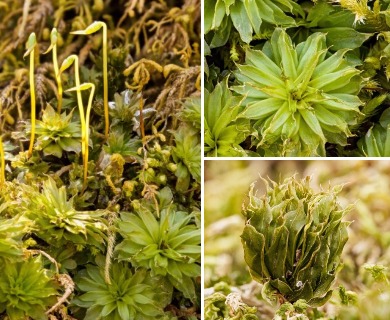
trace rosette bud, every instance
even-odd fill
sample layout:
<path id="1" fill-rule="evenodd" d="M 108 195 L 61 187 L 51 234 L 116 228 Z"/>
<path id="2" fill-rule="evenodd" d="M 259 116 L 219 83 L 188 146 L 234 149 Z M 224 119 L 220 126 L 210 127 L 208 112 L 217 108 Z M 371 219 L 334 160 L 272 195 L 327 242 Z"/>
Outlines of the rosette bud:
<path id="1" fill-rule="evenodd" d="M 332 295 L 330 288 L 340 267 L 341 261 L 340 257 L 344 246 L 348 238 L 347 227 L 351 222 L 341 221 L 349 208 L 342 209 L 337 202 L 337 195 L 341 190 L 340 186 L 317 193 L 310 188 L 310 178 L 306 177 L 300 181 L 292 177 L 279 184 L 273 181 L 269 184 L 265 179 L 267 194 L 260 198 L 256 196 L 253 184 L 250 190 L 248 204 L 243 206 L 243 213 L 246 217 L 246 225 L 241 236 L 244 249 L 245 260 L 249 267 L 251 275 L 255 280 L 264 284 L 263 295 L 268 301 L 277 298 L 280 303 L 287 302 L 293 303 L 300 299 L 304 299 L 312 306 L 318 306 L 324 304 Z"/>

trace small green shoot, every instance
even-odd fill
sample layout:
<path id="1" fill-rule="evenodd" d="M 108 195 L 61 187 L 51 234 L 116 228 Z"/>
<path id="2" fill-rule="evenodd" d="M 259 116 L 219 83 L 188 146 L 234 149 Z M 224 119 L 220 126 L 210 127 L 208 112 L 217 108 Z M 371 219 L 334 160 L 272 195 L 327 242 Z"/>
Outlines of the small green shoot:
<path id="1" fill-rule="evenodd" d="M 358 298 L 357 294 L 354 292 L 349 290 L 347 291 L 345 287 L 341 285 L 340 285 L 338 291 L 340 300 L 342 305 L 348 306 L 351 305 L 356 305 Z"/>
<path id="2" fill-rule="evenodd" d="M 30 86 L 31 108 L 31 128 L 30 143 L 28 153 L 28 158 L 31 157 L 34 143 L 35 133 L 36 108 L 35 92 L 34 71 L 34 63 L 35 47 L 37 43 L 36 40 L 36 36 L 34 32 L 32 32 L 29 37 L 26 46 L 27 50 L 23 57 L 24 58 L 30 54 L 30 67 L 29 76 Z"/>
<path id="3" fill-rule="evenodd" d="M 62 99 L 63 91 L 61 79 L 59 71 L 59 68 L 57 56 L 57 47 L 58 33 L 56 28 L 53 28 L 50 35 L 51 44 L 47 50 L 44 54 L 48 53 L 48 52 L 52 51 L 53 60 L 53 64 L 58 90 L 58 100 L 57 111 L 59 115 L 61 113 L 62 105 Z"/>
<path id="4" fill-rule="evenodd" d="M 386 266 L 379 264 L 365 264 L 364 267 L 364 269 L 370 273 L 373 278 L 375 282 L 380 283 L 384 283 L 388 285 L 389 283 L 389 281 L 386 274 L 388 268 Z"/>
<path id="5" fill-rule="evenodd" d="M 84 118 L 84 128 L 82 128 L 82 141 L 85 141 L 82 145 L 83 163 L 83 168 L 84 172 L 83 177 L 84 181 L 83 186 L 83 192 L 86 187 L 88 167 L 88 160 L 89 152 L 88 148 L 89 140 L 89 126 L 90 112 L 92 107 L 92 103 L 95 90 L 95 85 L 91 83 L 84 83 L 66 91 L 75 91 L 82 92 L 80 91 L 91 89 L 88 101 L 87 107 L 86 114 L 80 114 L 80 118 Z"/>
<path id="6" fill-rule="evenodd" d="M 108 78 L 107 63 L 108 65 L 107 58 L 107 27 L 105 23 L 100 21 L 95 21 L 89 26 L 84 30 L 79 30 L 70 33 L 72 34 L 83 35 L 87 35 L 92 34 L 96 32 L 102 28 L 103 30 L 103 77 L 104 95 L 103 97 L 104 101 L 105 127 L 105 139 L 108 139 L 109 125 L 108 100 Z"/>

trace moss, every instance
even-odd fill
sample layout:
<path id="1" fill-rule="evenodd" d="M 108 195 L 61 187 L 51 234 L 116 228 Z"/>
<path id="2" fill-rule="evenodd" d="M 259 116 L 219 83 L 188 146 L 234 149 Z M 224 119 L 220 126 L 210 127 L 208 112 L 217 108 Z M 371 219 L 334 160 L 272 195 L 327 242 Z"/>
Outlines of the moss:
<path id="1" fill-rule="evenodd" d="M 48 282 L 57 298 L 37 303 L 44 306 L 53 319 L 83 319 L 94 314 L 94 301 L 79 303 L 82 293 L 74 289 L 80 287 L 81 275 L 89 270 L 101 269 L 107 289 L 112 291 L 119 273 L 138 274 L 133 263 L 118 263 L 115 248 L 121 235 L 116 230 L 121 212 L 148 211 L 156 218 L 169 207 L 180 214 L 181 221 L 199 232 L 200 225 L 195 217 L 200 210 L 200 126 L 196 103 L 200 103 L 200 0 L 159 1 L 47 0 L 8 1 L 0 2 L 0 134 L 1 138 L 0 152 L 0 218 L 6 226 L 14 221 L 24 221 L 29 227 L 16 236 L 0 239 L 10 259 L 21 265 L 28 264 L 31 255 L 41 255 L 42 271 L 50 278 Z M 184 319 L 200 318 L 200 286 L 196 275 L 186 275 L 186 282 L 192 289 L 191 294 L 181 285 L 174 292 L 167 275 L 163 276 L 152 287 L 159 287 L 147 305 L 159 304 L 159 316 Z M 37 40 L 26 47 L 31 60 L 23 59 L 25 44 L 33 32 Z M 151 270 L 145 267 L 145 282 L 152 286 Z M 127 314 L 120 302 L 112 314 Z M 0 308 L 0 319 L 11 317 L 9 310 Z M 190 140 L 175 138 L 181 137 L 184 130 L 191 130 Z M 130 312 L 137 318 L 142 318 L 142 312 L 136 308 Z M 71 212 L 77 212 L 77 219 L 68 220 Z M 37 118 L 36 139 L 32 138 Z M 174 168 L 182 168 L 179 176 Z M 103 27 L 103 33 L 98 31 L 96 27 Z M 26 316 L 35 317 L 27 311 Z"/>

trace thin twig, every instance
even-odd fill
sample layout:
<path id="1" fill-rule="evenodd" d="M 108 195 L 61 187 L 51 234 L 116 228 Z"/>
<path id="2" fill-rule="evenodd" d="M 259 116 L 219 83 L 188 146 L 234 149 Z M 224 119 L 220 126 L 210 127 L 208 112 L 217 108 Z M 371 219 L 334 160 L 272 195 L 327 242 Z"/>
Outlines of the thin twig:
<path id="1" fill-rule="evenodd" d="M 67 298 L 72 294 L 75 288 L 75 285 L 72 279 L 69 275 L 65 274 L 57 274 L 57 279 L 61 286 L 65 287 L 65 291 L 63 295 L 58 300 L 56 304 L 49 309 L 46 313 L 46 315 L 48 315 L 53 312 L 64 303 L 67 302 Z"/>
<path id="2" fill-rule="evenodd" d="M 29 250 L 28 251 L 32 254 L 40 254 L 44 256 L 51 262 L 55 265 L 57 275 L 58 273 L 59 275 L 59 269 L 58 262 L 52 257 L 47 253 L 41 250 L 33 249 Z"/>

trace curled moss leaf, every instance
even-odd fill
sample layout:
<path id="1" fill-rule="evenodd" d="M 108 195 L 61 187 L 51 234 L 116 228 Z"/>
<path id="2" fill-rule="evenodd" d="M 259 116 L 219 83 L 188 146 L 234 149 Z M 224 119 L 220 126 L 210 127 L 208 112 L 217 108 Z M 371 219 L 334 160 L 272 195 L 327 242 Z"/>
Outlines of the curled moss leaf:
<path id="1" fill-rule="evenodd" d="M 212 320 L 223 319 L 227 317 L 228 315 L 228 311 L 227 307 L 225 303 L 226 299 L 226 297 L 223 293 L 219 292 L 217 292 L 204 299 L 206 300 L 205 301 L 205 319 Z"/>
<path id="2" fill-rule="evenodd" d="M 243 207 L 243 213 L 247 220 L 242 236 L 242 243 L 244 248 L 245 260 L 254 279 L 264 284 L 263 291 L 264 297 L 272 300 L 276 298 L 280 302 L 287 301 L 292 303 L 304 298 L 312 307 L 324 304 L 332 295 L 330 288 L 340 267 L 342 250 L 348 238 L 347 229 L 349 222 L 341 221 L 348 209 L 342 209 L 337 202 L 337 195 L 341 188 L 337 187 L 329 190 L 316 193 L 310 186 L 310 178 L 306 177 L 300 181 L 293 177 L 281 183 L 271 181 L 271 185 L 266 181 L 266 195 L 260 198 L 256 196 L 253 184 L 249 193 L 249 203 Z"/>

